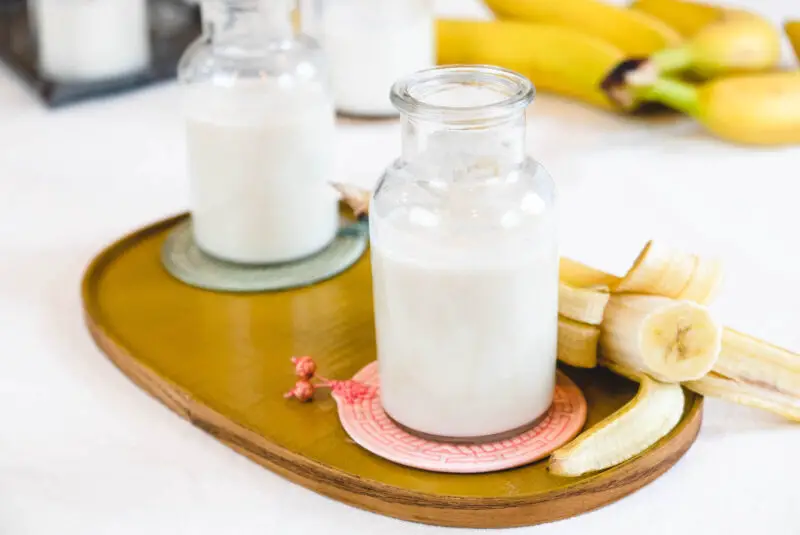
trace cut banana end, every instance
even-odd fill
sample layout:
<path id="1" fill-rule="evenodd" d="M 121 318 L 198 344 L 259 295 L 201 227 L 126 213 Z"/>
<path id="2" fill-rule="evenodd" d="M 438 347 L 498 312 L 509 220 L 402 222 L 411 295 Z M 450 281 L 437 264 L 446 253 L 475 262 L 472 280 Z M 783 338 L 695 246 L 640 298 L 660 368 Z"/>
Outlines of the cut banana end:
<path id="1" fill-rule="evenodd" d="M 791 420 L 800 422 L 800 398 L 790 396 L 774 390 L 769 387 L 763 387 L 753 384 L 745 383 L 713 372 L 699 380 L 684 383 L 684 386 L 697 393 L 705 396 L 714 397 L 728 401 L 769 411 Z"/>
<path id="2" fill-rule="evenodd" d="M 567 365 L 583 368 L 593 368 L 597 366 L 597 350 L 600 333 L 600 327 L 581 323 L 559 315 L 557 350 L 558 359 Z"/>
<path id="3" fill-rule="evenodd" d="M 636 396 L 618 411 L 581 434 L 570 443 L 554 452 L 549 460 L 549 470 L 556 475 L 573 477 L 615 466 L 643 452 L 669 433 L 680 422 L 684 409 L 684 393 L 680 385 L 660 383 L 647 377 L 643 377 Z"/>
<path id="4" fill-rule="evenodd" d="M 598 286 L 587 288 L 575 287 L 560 281 L 559 288 L 559 314 L 573 320 L 593 325 L 598 325 L 602 322 L 604 311 L 609 299 L 608 286 Z"/>
<path id="5" fill-rule="evenodd" d="M 722 330 L 706 307 L 687 301 L 679 301 L 659 296 L 612 294 L 607 306 L 601 327 L 600 348 L 604 359 L 638 373 L 642 373 L 664 382 L 679 382 L 698 379 L 710 371 L 720 355 Z"/>

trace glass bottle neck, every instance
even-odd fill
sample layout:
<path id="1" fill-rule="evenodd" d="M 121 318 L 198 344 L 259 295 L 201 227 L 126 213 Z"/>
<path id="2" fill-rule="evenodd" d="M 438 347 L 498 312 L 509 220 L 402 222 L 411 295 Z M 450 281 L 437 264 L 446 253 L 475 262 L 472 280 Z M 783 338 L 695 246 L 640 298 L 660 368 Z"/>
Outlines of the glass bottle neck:
<path id="1" fill-rule="evenodd" d="M 462 176 L 498 176 L 523 163 L 526 159 L 525 140 L 526 123 L 524 109 L 500 121 L 467 125 L 455 125 L 440 121 L 428 120 L 406 115 L 402 116 L 402 160 L 435 167 L 437 174 L 455 177 Z"/>
<path id="2" fill-rule="evenodd" d="M 294 0 L 203 0 L 201 9 L 204 31 L 210 38 L 212 46 L 223 49 L 231 45 L 239 47 L 259 47 L 271 40 L 289 38 L 294 34 L 291 16 Z"/>
<path id="3" fill-rule="evenodd" d="M 534 89 L 530 81 L 515 72 L 491 66 L 463 66 L 453 65 L 424 70 L 410 75 L 394 84 L 391 91 L 392 102 L 402 115 L 402 159 L 406 162 L 426 167 L 428 173 L 433 173 L 442 179 L 501 177 L 511 172 L 525 161 L 525 110 L 533 99 Z"/>

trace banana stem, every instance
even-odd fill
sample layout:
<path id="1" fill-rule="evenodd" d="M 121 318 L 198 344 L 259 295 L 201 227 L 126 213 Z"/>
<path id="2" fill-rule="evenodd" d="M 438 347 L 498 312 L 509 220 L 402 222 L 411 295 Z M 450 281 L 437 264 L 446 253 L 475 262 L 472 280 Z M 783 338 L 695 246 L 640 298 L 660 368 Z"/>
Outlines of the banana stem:
<path id="1" fill-rule="evenodd" d="M 691 49 L 688 45 L 675 48 L 670 48 L 659 51 L 653 54 L 649 58 L 649 63 L 654 66 L 659 74 L 664 74 L 678 72 L 686 70 L 691 67 L 693 58 Z"/>
<path id="2" fill-rule="evenodd" d="M 687 114 L 691 116 L 696 117 L 700 115 L 700 107 L 698 90 L 696 86 L 668 78 L 659 78 L 650 85 L 646 87 L 639 88 L 637 94 L 647 100 L 653 100 L 664 104 Z"/>

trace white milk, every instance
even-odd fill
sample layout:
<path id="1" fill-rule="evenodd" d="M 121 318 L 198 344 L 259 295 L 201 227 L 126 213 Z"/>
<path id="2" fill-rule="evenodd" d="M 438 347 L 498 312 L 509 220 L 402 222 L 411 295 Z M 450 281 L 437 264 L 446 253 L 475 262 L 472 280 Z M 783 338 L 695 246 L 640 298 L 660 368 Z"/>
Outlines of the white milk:
<path id="1" fill-rule="evenodd" d="M 355 6 L 334 2 L 325 12 L 321 30 L 321 40 L 328 60 L 337 110 L 347 114 L 373 116 L 397 115 L 397 111 L 390 102 L 390 90 L 393 83 L 400 77 L 435 65 L 434 20 L 432 14 L 423 11 L 406 13 L 392 11 L 392 2 L 373 4 L 379 6 L 375 13 L 358 13 Z"/>
<path id="2" fill-rule="evenodd" d="M 276 86 L 274 81 L 265 80 L 224 88 L 203 86 L 188 88 L 187 135 L 191 189 L 191 206 L 195 239 L 199 247 L 210 255 L 233 262 L 258 264 L 291 261 L 310 255 L 324 248 L 334 239 L 338 229 L 338 197 L 328 184 L 332 167 L 334 136 L 334 110 L 329 98 L 319 83 L 287 90 Z"/>
<path id="3" fill-rule="evenodd" d="M 436 210 L 397 208 L 386 217 L 371 217 L 374 304 L 382 402 L 388 414 L 405 426 L 427 434 L 460 438 L 488 436 L 526 426 L 547 411 L 552 401 L 556 363 L 558 296 L 558 256 L 553 214 L 541 215 L 542 199 L 530 197 L 515 208 L 499 215 L 497 228 L 446 223 L 461 208 L 468 214 L 470 202 L 460 207 L 451 204 L 448 215 L 441 219 Z"/>
<path id="4" fill-rule="evenodd" d="M 147 0 L 29 0 L 33 5 L 38 47 L 39 68 L 42 73 L 53 80 L 64 81 L 92 81 L 124 76 L 147 68 L 150 61 L 150 43 L 147 10 Z"/>

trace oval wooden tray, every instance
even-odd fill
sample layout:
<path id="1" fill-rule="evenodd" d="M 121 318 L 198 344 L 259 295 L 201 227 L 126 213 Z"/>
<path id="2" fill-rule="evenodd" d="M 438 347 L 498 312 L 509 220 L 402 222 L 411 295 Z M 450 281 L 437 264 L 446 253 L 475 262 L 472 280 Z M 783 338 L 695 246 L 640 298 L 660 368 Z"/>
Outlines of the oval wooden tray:
<path id="1" fill-rule="evenodd" d="M 544 461 L 509 471 L 474 475 L 432 473 L 403 467 L 373 455 L 353 443 L 341 428 L 333 399 L 324 394 L 309 405 L 282 399 L 282 394 L 295 382 L 289 356 L 311 354 L 330 377 L 347 378 L 375 358 L 369 257 L 365 256 L 346 273 L 312 287 L 284 292 L 246 295 L 214 293 L 189 287 L 171 278 L 160 264 L 160 249 L 167 233 L 185 214 L 148 226 L 118 241 L 100 254 L 88 268 L 82 285 L 86 322 L 99 347 L 126 375 L 181 416 L 239 452 L 292 481 L 345 503 L 401 519 L 440 525 L 468 527 L 506 527 L 536 524 L 569 517 L 611 503 L 647 484 L 668 470 L 694 442 L 701 422 L 702 398 L 689 392 L 683 420 L 671 434 L 641 456 L 599 474 L 573 479 L 549 475 Z M 589 403 L 588 425 L 593 424 L 627 402 L 635 392 L 635 385 L 604 370 L 564 369 L 583 390 Z"/>

